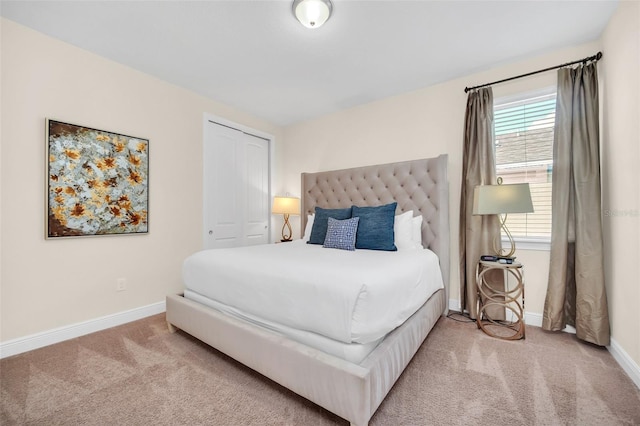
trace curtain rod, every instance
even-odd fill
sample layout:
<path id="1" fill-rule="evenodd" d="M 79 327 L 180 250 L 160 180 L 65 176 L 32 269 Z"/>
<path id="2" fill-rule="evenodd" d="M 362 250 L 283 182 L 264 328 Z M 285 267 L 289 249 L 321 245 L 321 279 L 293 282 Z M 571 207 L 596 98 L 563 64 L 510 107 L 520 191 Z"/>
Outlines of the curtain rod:
<path id="1" fill-rule="evenodd" d="M 575 64 L 580 63 L 584 64 L 589 61 L 595 60 L 596 61 L 602 59 L 602 52 L 599 51 L 597 54 L 582 59 L 543 69 L 512 77 L 501 80 L 483 84 L 469 88 L 465 86 L 464 92 L 466 93 L 472 90 L 488 86 L 513 80 L 556 69 Z"/>

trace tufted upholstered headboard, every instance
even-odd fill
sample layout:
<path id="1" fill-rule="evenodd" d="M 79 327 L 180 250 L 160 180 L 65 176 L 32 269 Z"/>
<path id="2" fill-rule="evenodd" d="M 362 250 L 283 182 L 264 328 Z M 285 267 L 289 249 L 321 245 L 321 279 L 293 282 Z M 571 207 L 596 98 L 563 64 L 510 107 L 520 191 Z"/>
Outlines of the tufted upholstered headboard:
<path id="1" fill-rule="evenodd" d="M 449 199 L 447 169 L 448 156 L 444 154 L 434 158 L 314 173 L 302 173 L 302 211 L 301 224 L 303 233 L 307 220 L 307 215 L 314 213 L 316 205 L 323 208 L 345 208 L 353 205 L 364 206 L 375 206 L 387 204 L 394 201 L 398 203 L 396 214 L 411 210 L 423 216 L 422 231 L 422 244 L 438 255 L 445 285 L 447 304 L 449 299 L 450 249 L 449 210 Z"/>

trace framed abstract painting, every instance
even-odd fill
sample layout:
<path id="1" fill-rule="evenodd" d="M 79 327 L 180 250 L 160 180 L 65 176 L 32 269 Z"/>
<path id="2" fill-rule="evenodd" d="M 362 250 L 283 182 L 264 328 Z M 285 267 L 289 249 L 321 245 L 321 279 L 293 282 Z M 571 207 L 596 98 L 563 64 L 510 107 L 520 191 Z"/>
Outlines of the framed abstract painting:
<path id="1" fill-rule="evenodd" d="M 47 119 L 46 124 L 46 238 L 73 237 L 109 235 L 142 234 L 148 233 L 149 192 L 148 188 L 149 168 L 149 140 Z"/>

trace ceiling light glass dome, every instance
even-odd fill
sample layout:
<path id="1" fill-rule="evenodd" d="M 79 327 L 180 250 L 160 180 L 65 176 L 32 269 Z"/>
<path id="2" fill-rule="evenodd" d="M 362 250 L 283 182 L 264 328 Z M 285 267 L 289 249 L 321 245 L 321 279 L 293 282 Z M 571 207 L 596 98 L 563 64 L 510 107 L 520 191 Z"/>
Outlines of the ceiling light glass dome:
<path id="1" fill-rule="evenodd" d="M 330 0 L 294 0 L 292 8 L 294 14 L 300 23 L 308 28 L 317 28 L 323 25 L 330 17 L 332 10 L 332 4 Z"/>

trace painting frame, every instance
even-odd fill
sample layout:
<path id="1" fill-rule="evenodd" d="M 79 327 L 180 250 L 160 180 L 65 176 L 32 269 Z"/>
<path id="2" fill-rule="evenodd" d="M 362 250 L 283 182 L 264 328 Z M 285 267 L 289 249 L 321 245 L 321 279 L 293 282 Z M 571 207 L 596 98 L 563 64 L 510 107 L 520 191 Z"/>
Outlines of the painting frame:
<path id="1" fill-rule="evenodd" d="M 47 118 L 45 124 L 46 128 L 45 221 L 45 239 L 127 235 L 145 235 L 149 233 L 149 140 Z"/>

